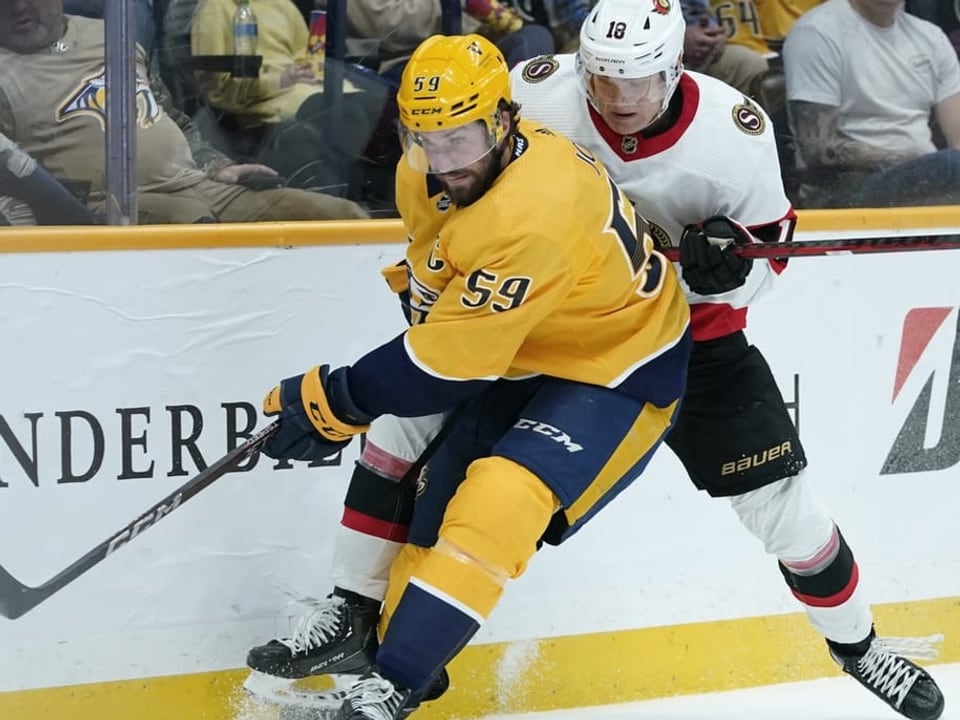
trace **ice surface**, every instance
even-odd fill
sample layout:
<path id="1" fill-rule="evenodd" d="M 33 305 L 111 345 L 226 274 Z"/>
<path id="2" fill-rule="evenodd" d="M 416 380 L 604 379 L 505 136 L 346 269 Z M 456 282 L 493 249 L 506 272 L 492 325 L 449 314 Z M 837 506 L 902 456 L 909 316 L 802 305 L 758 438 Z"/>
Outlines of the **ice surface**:
<path id="1" fill-rule="evenodd" d="M 895 720 L 901 717 L 849 677 L 840 677 L 717 693 L 559 711 L 512 715 L 489 715 L 484 720 Z M 945 694 L 946 704 L 941 720 L 960 720 L 960 664 L 927 666 Z"/>

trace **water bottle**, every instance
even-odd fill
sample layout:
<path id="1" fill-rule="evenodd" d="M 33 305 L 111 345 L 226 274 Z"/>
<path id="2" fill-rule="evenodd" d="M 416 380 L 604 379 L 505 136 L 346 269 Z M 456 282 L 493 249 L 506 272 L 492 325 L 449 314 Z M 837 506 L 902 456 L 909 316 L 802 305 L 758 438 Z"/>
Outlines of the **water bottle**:
<path id="1" fill-rule="evenodd" d="M 234 55 L 256 55 L 257 51 L 258 27 L 256 17 L 250 5 L 250 0 L 236 0 L 237 6 L 233 19 L 233 29 Z"/>

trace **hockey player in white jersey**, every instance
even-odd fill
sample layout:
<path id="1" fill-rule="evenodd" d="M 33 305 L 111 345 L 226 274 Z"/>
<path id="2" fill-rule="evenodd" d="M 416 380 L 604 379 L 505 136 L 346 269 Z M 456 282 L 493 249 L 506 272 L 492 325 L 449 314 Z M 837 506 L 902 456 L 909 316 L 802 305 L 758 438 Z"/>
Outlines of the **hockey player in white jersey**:
<path id="1" fill-rule="evenodd" d="M 893 643 L 877 639 L 869 606 L 859 588 L 859 571 L 850 547 L 807 481 L 804 450 L 765 359 L 744 337 L 748 305 L 766 290 L 785 265 L 778 261 L 751 261 L 738 257 L 731 247 L 737 243 L 789 241 L 796 217 L 782 184 L 773 128 L 763 110 L 730 86 L 711 77 L 682 70 L 684 23 L 676 0 L 601 0 L 583 25 L 578 54 L 536 58 L 512 70 L 513 88 L 525 115 L 563 133 L 598 157 L 644 217 L 660 228 L 659 239 L 666 245 L 679 245 L 683 279 L 687 284 L 695 342 L 681 414 L 667 441 L 697 486 L 714 497 L 726 497 L 743 524 L 776 558 L 784 580 L 805 609 L 812 626 L 825 637 L 830 654 L 844 670 L 902 714 L 914 720 L 936 720 L 945 706 L 941 692 L 927 672 L 899 655 Z"/>
<path id="2" fill-rule="evenodd" d="M 805 477 L 806 458 L 798 436 L 765 358 L 744 336 L 748 305 L 768 289 L 785 263 L 743 260 L 728 248 L 730 244 L 790 240 L 796 217 L 783 188 L 772 128 L 762 109 L 731 87 L 710 77 L 682 70 L 684 24 L 677 0 L 601 0 L 582 27 L 578 54 L 540 57 L 514 68 L 511 83 L 524 115 L 568 136 L 598 158 L 654 228 L 655 237 L 665 245 L 680 245 L 682 274 L 689 289 L 694 343 L 685 398 L 678 420 L 666 441 L 685 467 L 696 486 L 714 497 L 725 497 L 747 529 L 761 541 L 838 664 L 864 686 L 910 720 L 937 720 L 944 708 L 943 695 L 928 673 L 898 653 L 928 658 L 933 650 L 922 642 L 897 643 L 876 638 L 870 609 L 859 586 L 859 572 L 851 549 Z M 248 662 L 255 669 L 278 674 L 339 656 L 339 651 L 371 635 L 369 613 L 382 597 L 385 561 L 397 546 L 413 495 L 396 481 L 424 446 L 436 423 L 422 423 L 421 438 L 412 440 L 405 421 L 388 420 L 377 442 L 393 449 L 385 454 L 399 468 L 388 472 L 363 459 L 351 483 L 335 555 L 335 592 L 324 614 L 303 626 L 297 636 L 252 649 Z"/>

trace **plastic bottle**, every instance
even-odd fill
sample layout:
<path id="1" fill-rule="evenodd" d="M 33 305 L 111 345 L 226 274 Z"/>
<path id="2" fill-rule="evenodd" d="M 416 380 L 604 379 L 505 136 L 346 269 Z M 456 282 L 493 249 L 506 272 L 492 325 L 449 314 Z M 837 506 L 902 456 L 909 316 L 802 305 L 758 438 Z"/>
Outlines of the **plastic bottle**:
<path id="1" fill-rule="evenodd" d="M 257 55 L 258 26 L 256 17 L 250 5 L 250 0 L 236 0 L 237 8 L 233 17 L 233 29 L 234 55 Z"/>

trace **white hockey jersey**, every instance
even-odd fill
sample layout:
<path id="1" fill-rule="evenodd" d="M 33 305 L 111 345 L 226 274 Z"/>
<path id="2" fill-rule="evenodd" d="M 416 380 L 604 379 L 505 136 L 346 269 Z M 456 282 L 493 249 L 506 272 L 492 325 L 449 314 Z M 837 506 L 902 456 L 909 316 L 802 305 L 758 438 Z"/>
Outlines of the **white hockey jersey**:
<path id="1" fill-rule="evenodd" d="M 666 246 L 678 244 L 683 227 L 715 215 L 729 216 L 748 228 L 757 240 L 773 242 L 790 240 L 797 217 L 784 191 L 772 124 L 762 109 L 735 89 L 712 77 L 684 71 L 677 90 L 684 97 L 679 118 L 668 130 L 650 138 L 634 135 L 622 136 L 610 130 L 590 104 L 575 70 L 575 54 L 538 57 L 515 67 L 511 74 L 513 98 L 521 104 L 521 116 L 541 122 L 587 148 L 603 162 L 609 173 L 653 227 L 656 240 Z M 701 296 L 688 291 L 694 340 L 709 340 L 746 328 L 747 305 L 768 289 L 774 276 L 784 269 L 783 262 L 756 260 L 744 286 L 723 295 Z"/>

